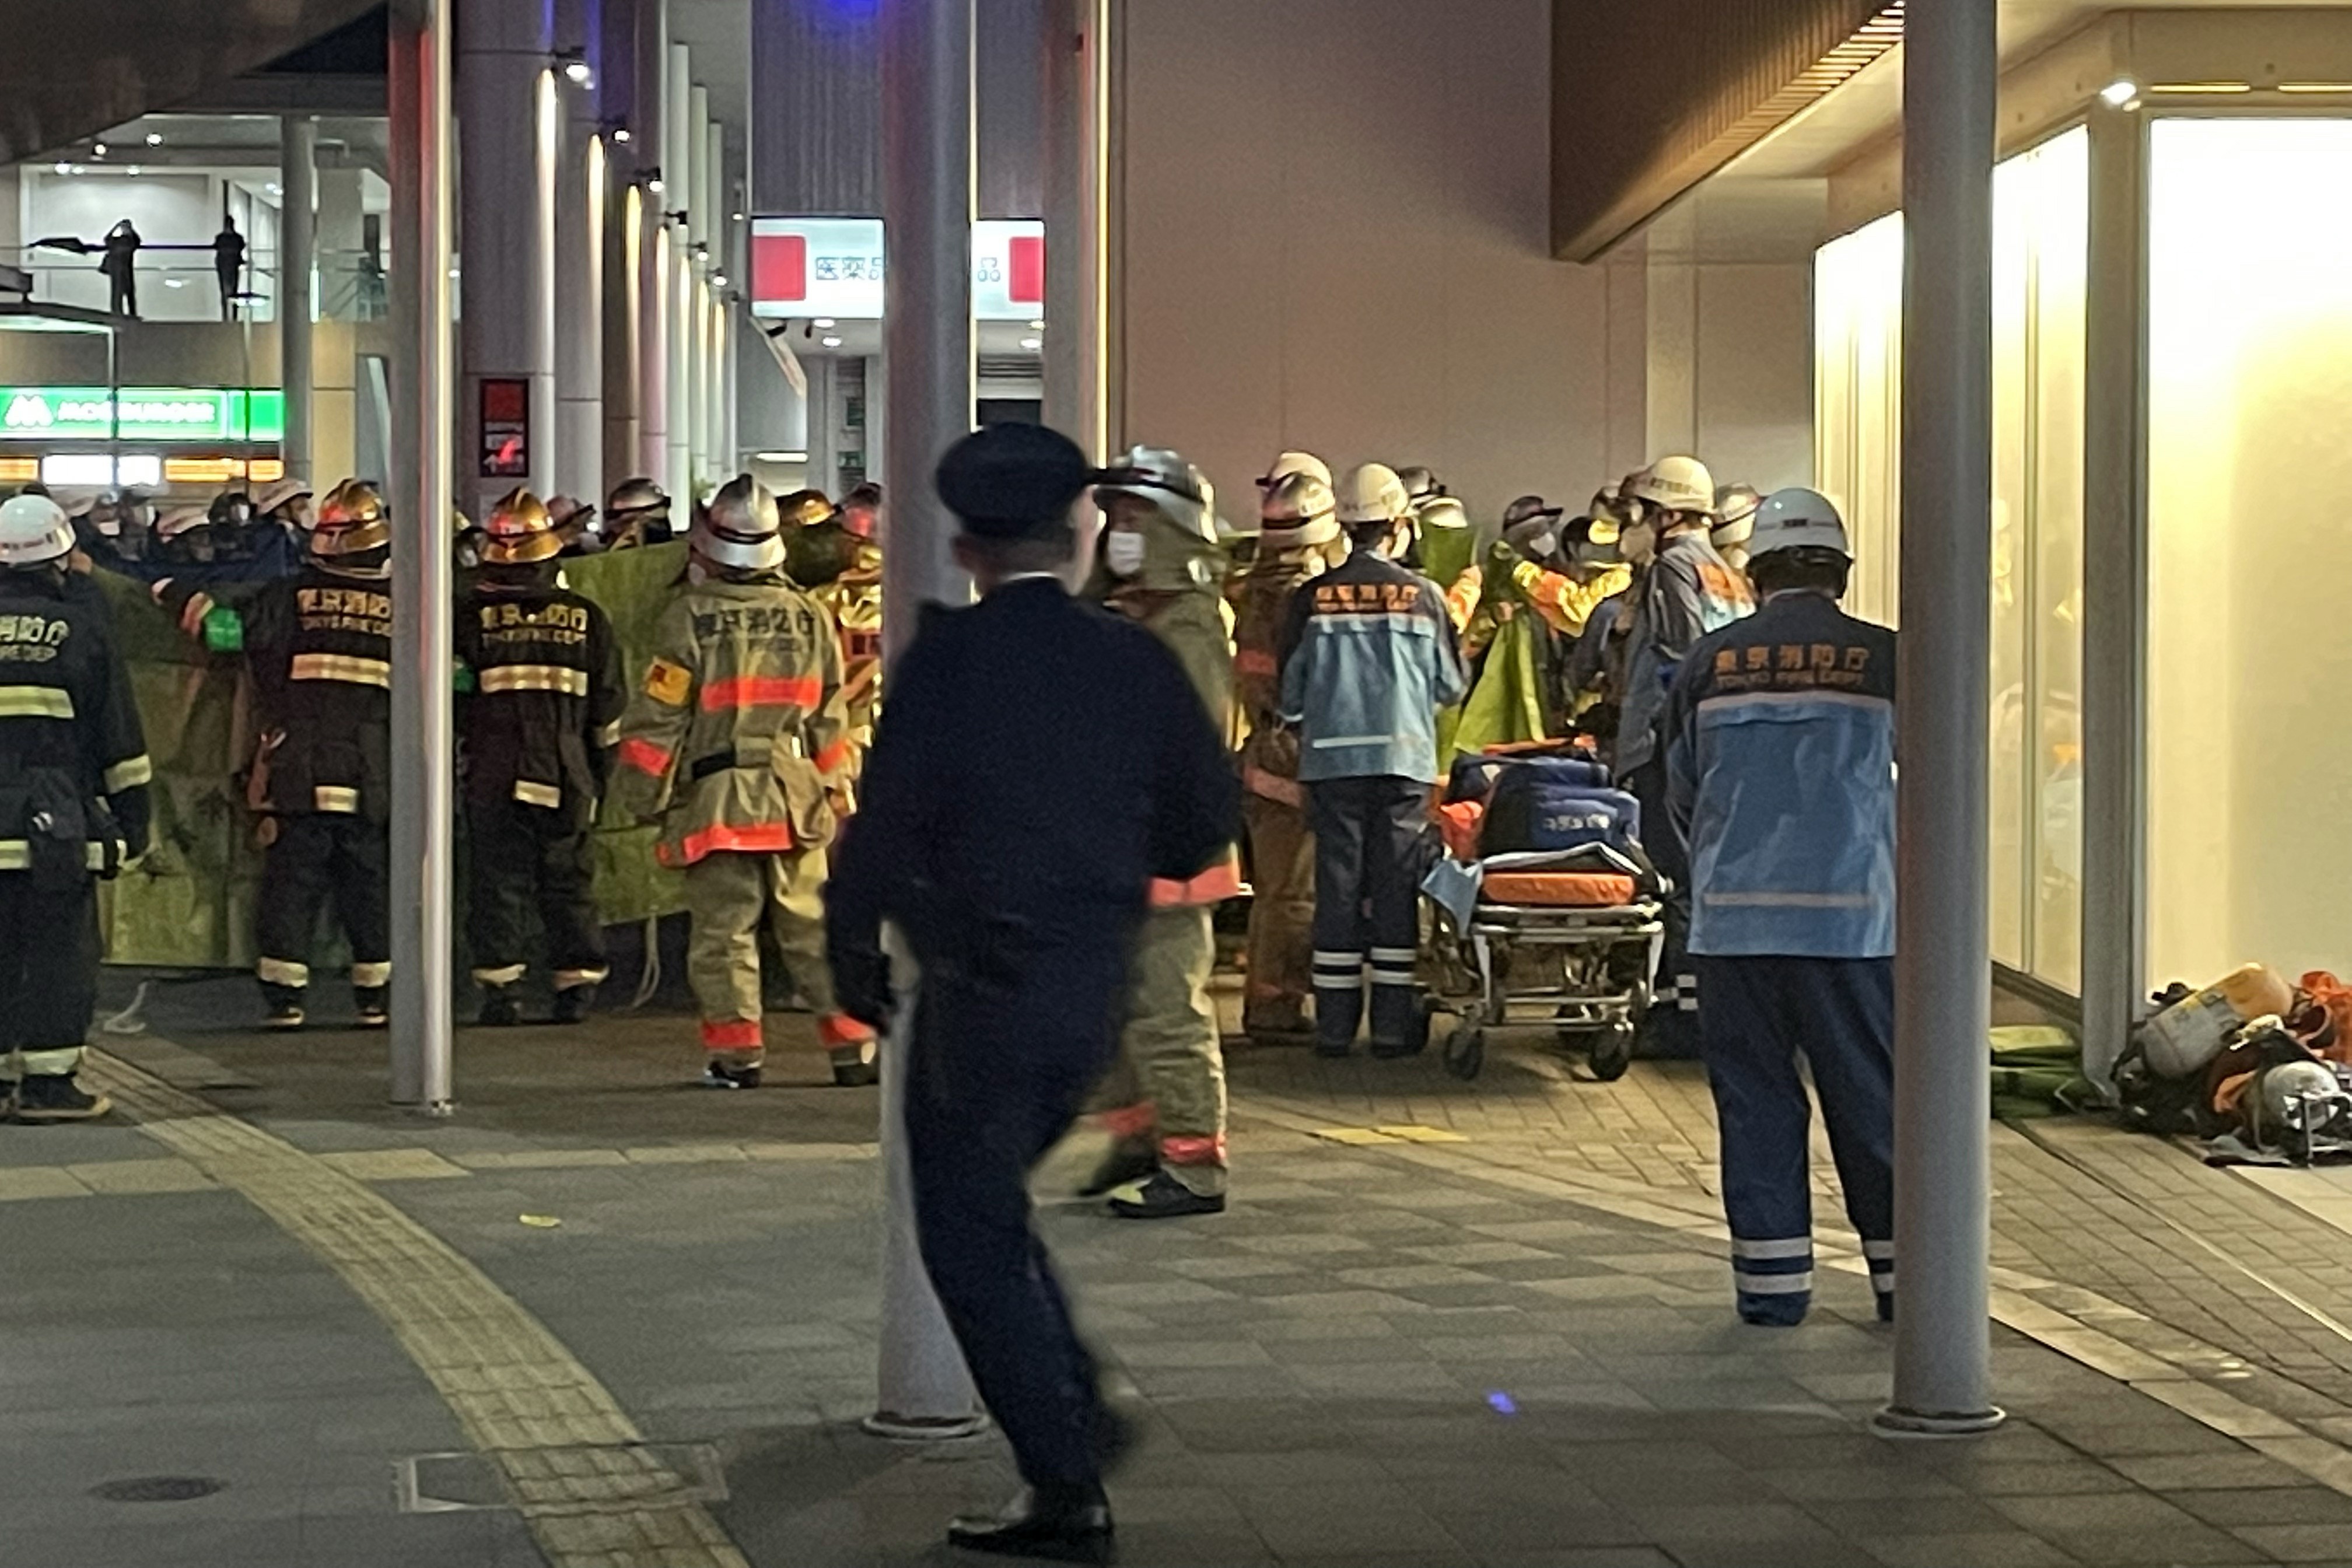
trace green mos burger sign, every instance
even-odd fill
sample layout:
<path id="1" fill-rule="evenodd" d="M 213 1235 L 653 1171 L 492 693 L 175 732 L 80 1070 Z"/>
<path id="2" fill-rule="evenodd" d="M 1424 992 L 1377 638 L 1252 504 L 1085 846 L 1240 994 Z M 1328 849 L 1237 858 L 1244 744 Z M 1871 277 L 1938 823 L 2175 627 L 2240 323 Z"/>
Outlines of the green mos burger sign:
<path id="1" fill-rule="evenodd" d="M 104 387 L 0 387 L 0 441 L 103 441 L 111 437 L 145 443 L 278 443 L 283 437 L 284 396 L 278 389 L 121 388 L 118 426 L 110 393 Z"/>

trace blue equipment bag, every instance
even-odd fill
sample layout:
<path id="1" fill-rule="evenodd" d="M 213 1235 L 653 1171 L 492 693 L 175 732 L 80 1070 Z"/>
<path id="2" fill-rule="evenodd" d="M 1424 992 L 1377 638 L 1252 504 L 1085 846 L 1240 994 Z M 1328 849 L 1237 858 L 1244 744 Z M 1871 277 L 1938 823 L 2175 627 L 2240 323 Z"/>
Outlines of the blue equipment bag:
<path id="1" fill-rule="evenodd" d="M 1488 799 L 1505 773 L 1519 769 L 1535 773 L 1566 785 L 1605 788 L 1613 783 L 1607 766 L 1596 760 L 1585 756 L 1539 755 L 1480 755 L 1457 758 L 1452 767 L 1444 798 L 1449 802 Z"/>
<path id="2" fill-rule="evenodd" d="M 1525 764 L 1507 769 L 1496 782 L 1482 824 L 1479 847 L 1481 855 L 1567 850 L 1598 843 L 1629 855 L 1637 855 L 1641 831 L 1641 807 L 1635 797 L 1622 791 L 1579 782 L 1549 769 Z"/>

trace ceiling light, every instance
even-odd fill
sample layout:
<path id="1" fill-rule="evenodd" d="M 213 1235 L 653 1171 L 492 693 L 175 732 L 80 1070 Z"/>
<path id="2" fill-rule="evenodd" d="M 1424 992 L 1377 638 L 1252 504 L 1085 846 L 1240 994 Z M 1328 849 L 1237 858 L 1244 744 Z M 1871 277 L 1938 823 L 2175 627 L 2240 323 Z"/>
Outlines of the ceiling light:
<path id="1" fill-rule="evenodd" d="M 820 340 L 823 345 L 827 348 L 838 348 L 843 346 L 844 340 L 837 336 L 829 335 Z"/>
<path id="2" fill-rule="evenodd" d="M 649 192 L 656 195 L 662 194 L 666 186 L 661 177 L 657 174 L 651 176 L 646 183 L 646 187 Z"/>
<path id="3" fill-rule="evenodd" d="M 835 319 L 829 318 L 815 318 L 812 324 L 818 329 L 831 329 L 836 325 Z"/>
<path id="4" fill-rule="evenodd" d="M 2127 79 L 2119 79 L 2102 89 L 2099 95 L 2102 101 L 2114 108 L 2123 108 L 2137 96 L 2138 89 L 2136 83 Z"/>
<path id="5" fill-rule="evenodd" d="M 2239 95 L 2252 93 L 2252 84 L 2241 81 L 2221 81 L 2217 80 L 2152 84 L 2147 90 L 2154 93 L 2170 94 L 2219 95 Z"/>
<path id="6" fill-rule="evenodd" d="M 92 143 L 92 156 L 100 158 L 106 157 L 108 151 L 107 144 L 101 142 Z"/>
<path id="7" fill-rule="evenodd" d="M 278 182 L 268 182 L 265 187 L 268 194 L 274 195 L 282 195 L 282 187 Z"/>
<path id="8" fill-rule="evenodd" d="M 1042 348 L 1042 340 L 1034 337 L 1027 337 L 1020 340 L 1019 347 L 1026 351 L 1036 351 Z"/>
<path id="9" fill-rule="evenodd" d="M 562 68 L 566 79 L 574 85 L 585 87 L 593 81 L 593 72 L 588 63 L 583 58 L 574 58 L 566 60 Z"/>
<path id="10" fill-rule="evenodd" d="M 731 220 L 738 223 L 746 221 L 746 214 L 740 211 L 731 213 Z"/>
<path id="11" fill-rule="evenodd" d="M 626 126 L 614 127 L 611 136 L 614 143 L 627 144 L 632 139 L 632 134 Z"/>
<path id="12" fill-rule="evenodd" d="M 169 289 L 176 289 L 185 287 L 184 280 L 178 279 L 166 279 L 163 285 Z"/>
<path id="13" fill-rule="evenodd" d="M 1042 331 L 1046 329 L 1047 322 L 1042 319 L 1030 321 L 1029 325 L 1032 330 Z"/>
<path id="14" fill-rule="evenodd" d="M 127 174 L 133 176 L 140 175 L 142 172 L 142 166 L 138 164 L 128 165 Z"/>
<path id="15" fill-rule="evenodd" d="M 722 273 L 713 274 L 712 282 L 713 286 L 722 289 L 728 286 L 728 278 Z"/>
<path id="16" fill-rule="evenodd" d="M 150 132 L 144 136 L 145 144 L 151 147 L 161 145 L 164 140 L 161 132 Z"/>
<path id="17" fill-rule="evenodd" d="M 2287 94 L 2352 94 L 2352 82 L 2310 81 L 2277 83 L 2277 91 Z"/>
<path id="18" fill-rule="evenodd" d="M 65 162 L 58 162 L 54 164 L 54 171 L 57 174 L 63 175 L 68 174 L 70 171 L 71 165 Z"/>

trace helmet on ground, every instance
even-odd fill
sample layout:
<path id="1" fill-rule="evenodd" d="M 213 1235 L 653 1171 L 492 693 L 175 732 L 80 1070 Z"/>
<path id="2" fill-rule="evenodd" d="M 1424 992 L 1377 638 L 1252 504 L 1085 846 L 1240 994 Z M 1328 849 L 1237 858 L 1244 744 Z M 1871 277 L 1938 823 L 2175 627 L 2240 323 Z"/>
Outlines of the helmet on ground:
<path id="1" fill-rule="evenodd" d="M 604 510 L 607 518 L 617 518 L 625 514 L 656 511 L 667 513 L 671 506 L 670 499 L 656 481 L 649 478 L 638 477 L 625 480 L 611 492 Z"/>
<path id="2" fill-rule="evenodd" d="M 1711 474 L 1704 463 L 1689 456 L 1669 456 L 1640 471 L 1626 483 L 1625 492 L 1630 498 L 1663 510 L 1708 518 L 1714 515 L 1717 489 Z"/>
<path id="3" fill-rule="evenodd" d="M 1399 479 L 1404 486 L 1410 499 L 1416 502 L 1444 494 L 1444 488 L 1429 467 L 1422 465 L 1411 465 L 1396 469 Z"/>
<path id="4" fill-rule="evenodd" d="M 1339 537 L 1336 501 L 1328 481 L 1302 470 L 1285 477 L 1262 492 L 1260 545 L 1261 552 L 1309 548 L 1329 544 Z"/>
<path id="5" fill-rule="evenodd" d="M 1466 511 L 1460 501 L 1450 495 L 1433 494 L 1417 500 L 1415 510 L 1423 529 L 1453 530 L 1469 528 L 1470 522 Z"/>
<path id="6" fill-rule="evenodd" d="M 1339 519 L 1347 527 L 1399 521 L 1412 514 L 1412 505 L 1404 486 L 1393 470 L 1379 463 L 1364 463 L 1350 470 L 1337 489 Z"/>
<path id="7" fill-rule="evenodd" d="M 836 508 L 822 490 L 803 488 L 778 500 L 779 528 L 788 533 L 824 521 L 835 513 Z"/>
<path id="8" fill-rule="evenodd" d="M 1501 527 L 1506 534 L 1521 524 L 1537 520 L 1556 520 L 1564 514 L 1564 508 L 1548 503 L 1540 495 L 1522 495 L 1509 503 L 1503 515 Z"/>
<path id="9" fill-rule="evenodd" d="M 37 566 L 63 559 L 75 548 L 75 533 L 66 511 L 47 496 L 20 494 L 0 503 L 0 566 L 11 569 Z"/>
<path id="10" fill-rule="evenodd" d="M 503 497 L 488 513 L 484 529 L 487 537 L 478 549 L 483 563 L 497 565 L 529 564 L 551 559 L 561 552 L 563 543 L 555 531 L 554 521 L 547 505 L 527 489 L 519 487 Z"/>
<path id="11" fill-rule="evenodd" d="M 1174 450 L 1136 446 L 1117 458 L 1099 477 L 1094 495 L 1097 505 L 1108 511 L 1112 498 L 1125 494 L 1146 502 L 1185 533 L 1213 542 L 1218 539 L 1212 487 L 1201 470 Z"/>
<path id="12" fill-rule="evenodd" d="M 2256 1089 L 2263 1131 L 2272 1136 L 2289 1130 L 2306 1134 L 2317 1131 L 2347 1107 L 2347 1091 L 2330 1067 L 2317 1060 L 2287 1060 L 2261 1070 Z"/>
<path id="13" fill-rule="evenodd" d="M 1309 474 L 1320 479 L 1328 486 L 1333 482 L 1333 475 L 1328 464 L 1313 454 L 1296 450 L 1286 450 L 1278 455 L 1266 472 L 1257 482 L 1262 490 L 1270 489 L 1282 479 L 1294 474 Z"/>
<path id="14" fill-rule="evenodd" d="M 310 552 L 323 560 L 356 556 L 388 547 L 389 534 L 382 498 L 373 485 L 356 479 L 348 479 L 330 492 L 319 508 L 319 513 L 310 536 Z"/>
<path id="15" fill-rule="evenodd" d="M 311 486 L 299 479 L 285 477 L 270 483 L 253 494 L 251 502 L 254 512 L 258 515 L 272 514 L 291 503 L 312 495 Z"/>
<path id="16" fill-rule="evenodd" d="M 1846 529 L 1834 505 L 1821 494 L 1809 489 L 1792 488 L 1774 492 L 1755 510 L 1748 549 L 1750 564 L 1771 553 L 1792 549 L 1818 549 L 1849 560 L 1853 559 Z"/>
<path id="17" fill-rule="evenodd" d="M 774 494 L 751 475 L 742 474 L 730 480 L 718 491 L 689 533 L 690 550 L 719 567 L 740 572 L 770 572 L 782 565 L 786 547 L 779 535 L 780 511 Z"/>

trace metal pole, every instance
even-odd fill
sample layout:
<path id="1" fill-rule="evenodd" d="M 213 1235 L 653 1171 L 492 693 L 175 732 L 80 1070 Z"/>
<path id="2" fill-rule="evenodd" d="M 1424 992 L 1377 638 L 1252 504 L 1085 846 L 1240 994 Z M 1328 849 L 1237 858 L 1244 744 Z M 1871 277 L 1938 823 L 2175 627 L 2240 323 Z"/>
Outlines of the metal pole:
<path id="1" fill-rule="evenodd" d="M 453 468 L 450 0 L 402 0 L 393 7 L 389 74 L 393 229 L 395 450 L 393 474 L 394 642 L 392 859 L 393 863 L 392 1098 L 437 1115 L 452 1108 L 454 699 L 450 675 L 454 637 L 453 562 L 444 529 Z"/>
<path id="2" fill-rule="evenodd" d="M 1989 1323 L 1989 1118 L 1988 755 L 1990 540 L 1991 182 L 1999 68 L 1995 0 L 1916 0 L 1906 13 L 1904 178 L 1906 245 L 1904 331 L 1898 756 L 1898 889 L 1895 1138 L 1898 1295 L 1893 1403 L 1877 1419 L 1889 1431 L 1947 1434 L 1983 1432 L 2003 1419 L 1990 1399 Z"/>
<path id="3" fill-rule="evenodd" d="M 278 233 L 277 300 L 280 345 L 280 379 L 283 391 L 283 437 L 280 449 L 289 473 L 312 480 L 312 396 L 314 381 L 312 295 L 315 241 L 317 122 L 310 115 L 289 115 L 281 118 L 281 205 Z"/>
<path id="4" fill-rule="evenodd" d="M 551 470 L 553 489 L 593 502 L 602 500 L 604 424 L 604 236 L 607 177 L 597 132 L 601 114 L 601 76 L 592 74 L 585 86 L 560 77 L 554 85 L 563 105 L 556 174 L 553 247 L 555 281 L 554 353 L 556 411 Z M 593 74 L 603 47 L 597 0 L 558 0 L 555 41 L 560 49 L 577 49 Z"/>
<path id="5" fill-rule="evenodd" d="M 1105 207 L 1103 182 L 1108 0 L 1045 0 L 1045 58 L 1046 286 L 1044 422 L 1069 435 L 1097 462 L 1103 459 L 1107 437 L 1103 420 Z"/>
<path id="6" fill-rule="evenodd" d="M 974 374 L 969 241 L 973 201 L 972 0 L 889 0 L 881 16 L 882 97 L 892 109 L 884 118 L 884 214 L 890 257 L 887 277 L 885 352 L 888 360 L 884 620 L 887 650 L 893 659 L 908 642 L 925 602 L 964 602 L 970 590 L 949 553 L 952 527 L 932 491 L 931 475 L 944 448 L 971 429 Z M 947 1436 L 971 1428 L 978 1398 L 919 1258 L 902 1112 L 907 1028 L 893 1029 L 883 1044 L 885 1176 L 884 1289 L 877 1425 Z"/>

